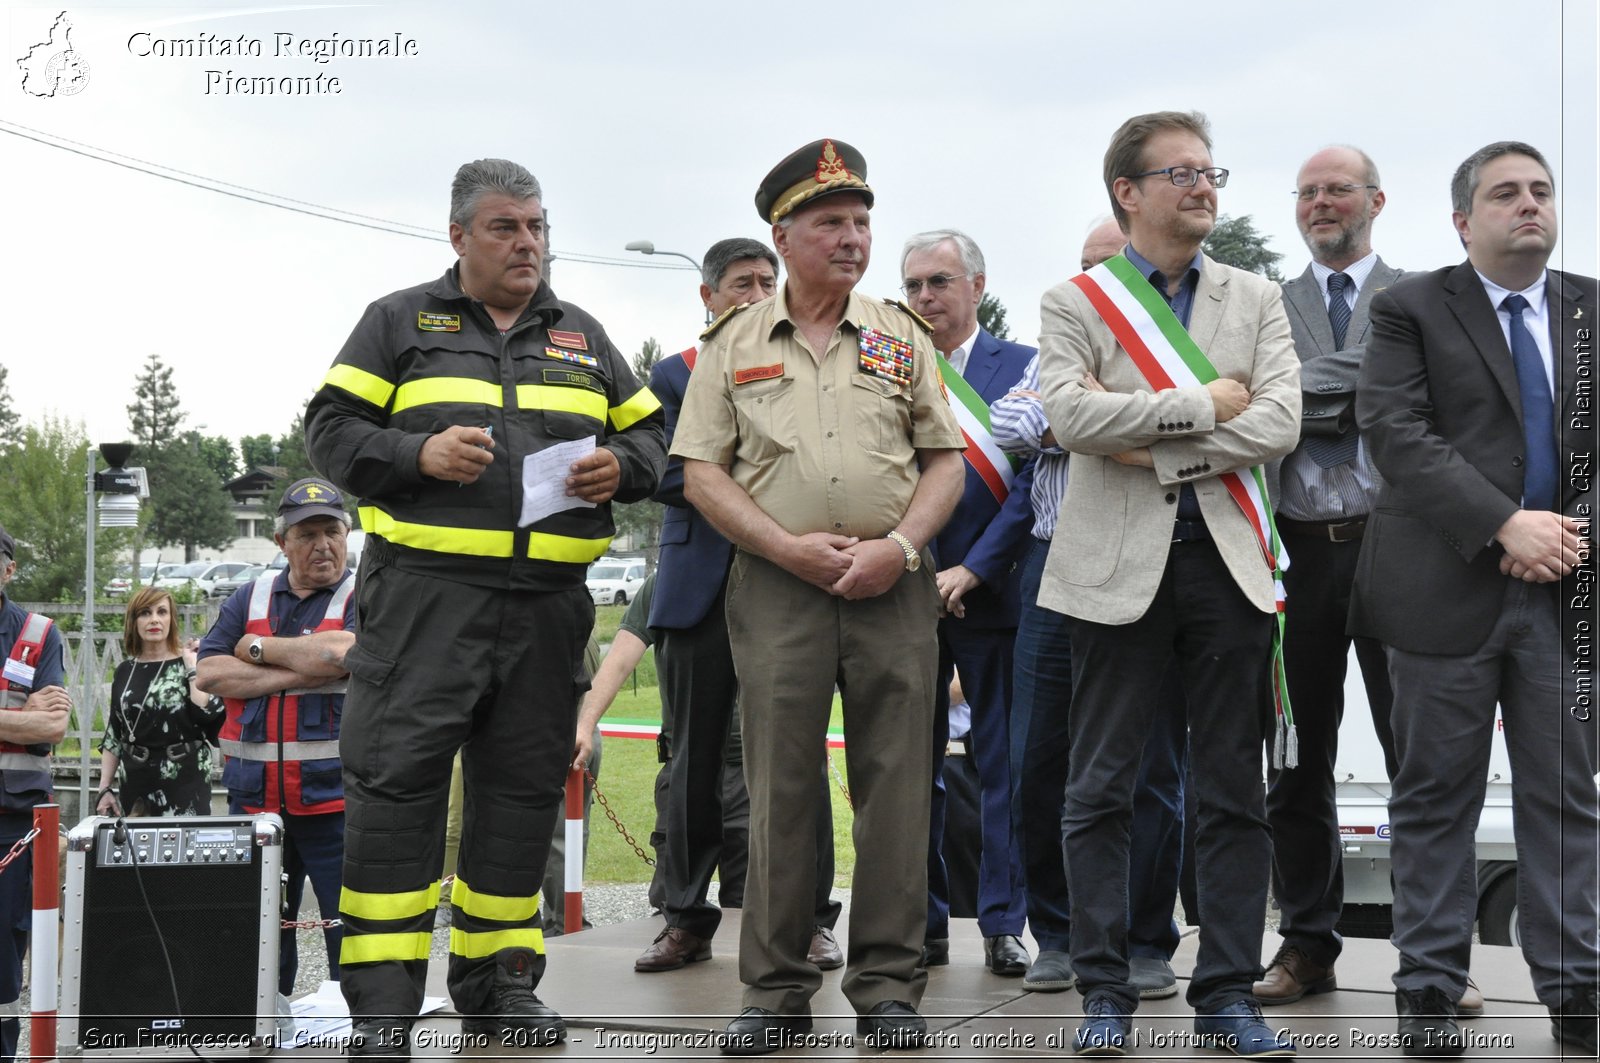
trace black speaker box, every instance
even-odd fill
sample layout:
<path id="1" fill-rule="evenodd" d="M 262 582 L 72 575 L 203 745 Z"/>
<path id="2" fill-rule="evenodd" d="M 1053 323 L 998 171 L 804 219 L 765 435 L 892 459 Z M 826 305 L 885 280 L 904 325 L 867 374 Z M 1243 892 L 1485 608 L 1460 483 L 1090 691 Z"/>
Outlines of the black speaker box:
<path id="1" fill-rule="evenodd" d="M 270 1048 L 275 1033 L 283 826 L 276 815 L 255 816 L 206 816 L 128 819 L 120 829 L 115 820 L 92 816 L 69 833 L 59 1030 L 62 1052 L 165 1054 L 194 1047 L 206 1055 Z"/>

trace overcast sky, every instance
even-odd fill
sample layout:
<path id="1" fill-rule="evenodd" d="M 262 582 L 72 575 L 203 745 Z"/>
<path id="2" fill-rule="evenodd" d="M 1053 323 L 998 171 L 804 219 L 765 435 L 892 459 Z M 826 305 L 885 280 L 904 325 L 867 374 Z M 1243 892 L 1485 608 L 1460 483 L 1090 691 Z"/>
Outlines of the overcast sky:
<path id="1" fill-rule="evenodd" d="M 1215 163 L 1233 170 L 1220 210 L 1253 216 L 1292 275 L 1307 264 L 1289 196 L 1300 161 L 1331 141 L 1361 145 L 1378 161 L 1389 203 L 1374 227 L 1375 249 L 1402 268 L 1434 268 L 1463 258 L 1450 221 L 1448 178 L 1462 157 L 1493 139 L 1522 138 L 1546 152 L 1556 170 L 1563 232 L 1552 265 L 1596 274 L 1596 4 L 1591 0 L 1430 0 L 1382 5 L 1305 0 L 945 2 L 796 5 L 583 1 L 301 5 L 104 3 L 65 8 L 85 85 L 73 95 L 28 95 L 16 61 L 48 37 L 61 7 L 7 6 L 0 97 L 1 361 L 24 419 L 49 410 L 84 421 L 94 442 L 127 437 L 126 399 L 139 364 L 153 351 L 174 367 L 190 423 L 225 436 L 284 431 L 371 299 L 437 277 L 454 259 L 444 237 L 450 176 L 463 160 L 498 155 L 525 163 L 542 181 L 556 252 L 671 265 L 622 250 L 637 238 L 699 258 L 713 241 L 738 234 L 771 240 L 752 203 L 757 182 L 784 155 L 816 137 L 835 137 L 863 150 L 876 196 L 873 260 L 861 290 L 894 295 L 902 240 L 923 228 L 961 227 L 985 249 L 990 289 L 1005 303 L 1015 339 L 1034 340 L 1041 292 L 1074 273 L 1085 228 L 1108 208 L 1099 168 L 1108 136 L 1126 116 L 1160 108 L 1203 109 L 1213 121 Z M 693 273 L 555 261 L 554 289 L 596 315 L 625 354 L 653 335 L 669 352 L 691 344 L 702 320 Z M 340 224 L 205 191 L 62 150 L 64 140 L 86 151 L 436 232 L 435 241 Z M 414 41 L 414 56 L 328 60 L 273 55 L 283 36 L 300 40 L 367 38 Z M 338 78 L 340 92 L 291 96 L 223 93 L 225 76 Z M 164 42 L 241 38 L 261 42 L 261 56 L 160 56 Z"/>

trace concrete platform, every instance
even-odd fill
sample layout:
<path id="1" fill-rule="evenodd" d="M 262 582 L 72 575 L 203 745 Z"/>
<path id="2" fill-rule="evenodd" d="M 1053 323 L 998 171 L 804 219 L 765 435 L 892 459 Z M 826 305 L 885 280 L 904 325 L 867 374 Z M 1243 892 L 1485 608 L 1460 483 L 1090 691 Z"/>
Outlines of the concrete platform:
<path id="1" fill-rule="evenodd" d="M 715 940 L 713 959 L 664 974 L 637 974 L 632 963 L 663 925 L 659 918 L 609 926 L 550 940 L 549 969 L 539 994 L 572 1025 L 568 1043 L 555 1049 L 462 1043 L 458 1020 L 447 1012 L 422 1019 L 414 1032 L 415 1059 L 516 1056 L 610 1058 L 720 1058 L 710 1038 L 741 1008 L 737 961 L 739 912 L 729 911 Z M 1028 994 L 1017 979 L 994 977 L 982 965 L 982 940 L 973 920 L 955 920 L 951 929 L 951 966 L 932 969 L 922 1008 L 939 1042 L 917 1055 L 947 1059 L 1027 1058 L 1072 1055 L 1072 1033 L 1083 1015 L 1078 992 Z M 1267 1012 L 1269 1020 L 1292 1031 L 1303 1059 L 1397 1059 L 1391 976 L 1397 957 L 1388 941 L 1350 939 L 1338 966 L 1339 990 Z M 1536 1002 L 1521 952 L 1507 947 L 1475 946 L 1472 971 L 1487 1000 L 1485 1017 L 1462 1023 L 1469 1036 L 1468 1058 L 1565 1059 L 1550 1034 L 1547 1011 Z M 1127 1058 L 1151 1060 L 1220 1060 L 1229 1054 L 1192 1044 L 1193 1012 L 1183 999 L 1199 941 L 1193 931 L 1185 937 L 1174 960 L 1181 992 L 1168 1000 L 1144 1002 L 1135 1018 L 1135 1038 Z M 855 1015 L 838 988 L 842 971 L 828 972 L 813 1002 L 815 1043 L 768 1059 L 888 1055 L 855 1043 Z M 428 994 L 446 995 L 443 963 L 431 965 Z M 1279 945 L 1274 934 L 1262 943 L 1264 963 Z M 292 1056 L 328 1055 L 304 1048 Z"/>

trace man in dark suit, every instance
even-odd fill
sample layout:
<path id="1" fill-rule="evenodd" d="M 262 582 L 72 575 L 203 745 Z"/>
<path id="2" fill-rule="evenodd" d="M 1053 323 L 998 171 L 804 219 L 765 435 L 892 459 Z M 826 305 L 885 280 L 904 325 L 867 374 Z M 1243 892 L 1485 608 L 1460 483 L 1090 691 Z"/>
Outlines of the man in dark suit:
<path id="1" fill-rule="evenodd" d="M 1574 672 L 1592 651 L 1590 523 L 1593 507 L 1592 321 L 1597 311 L 1595 279 L 1546 269 L 1557 235 L 1554 180 L 1540 152 L 1524 143 L 1497 142 L 1475 152 L 1457 169 L 1451 185 L 1453 220 L 1469 256 L 1464 264 L 1406 278 L 1373 300 L 1370 346 L 1358 381 L 1357 422 L 1385 481 L 1367 530 L 1356 576 L 1349 630 L 1385 643 L 1395 700 L 1392 720 L 1398 764 L 1391 800 L 1398 1029 L 1406 1054 L 1455 1054 L 1465 1050 L 1455 1007 L 1465 985 L 1476 899 L 1470 872 L 1498 699 L 1510 761 L 1518 864 L 1518 925 L 1537 996 L 1550 1010 L 1555 1038 L 1593 1056 L 1596 1050 L 1597 888 L 1596 726 L 1589 692 L 1577 690 Z"/>
<path id="2" fill-rule="evenodd" d="M 1368 312 L 1373 297 L 1402 276 L 1371 249 L 1371 227 L 1386 203 L 1375 163 L 1359 149 L 1337 145 L 1317 152 L 1301 166 L 1296 182 L 1296 220 L 1313 260 L 1302 275 L 1283 284 L 1284 301 L 1301 367 L 1302 415 L 1300 445 L 1276 467 L 1280 486 L 1273 492 L 1277 526 L 1293 563 L 1283 576 L 1288 602 L 1284 643 L 1285 669 L 1299 744 L 1299 767 L 1271 773 L 1266 805 L 1273 836 L 1273 893 L 1281 910 L 1282 945 L 1252 992 L 1263 1005 L 1286 1004 L 1336 988 L 1333 966 L 1343 944 L 1335 929 L 1343 904 L 1342 846 L 1339 838 L 1334 776 L 1350 640 L 1346 633 L 1350 593 L 1365 526 L 1381 481 L 1354 424 L 1355 389 L 1368 334 Z M 1371 638 L 1354 639 L 1375 730 L 1392 780 L 1395 760 L 1389 718 L 1392 701 L 1382 646 Z"/>
<path id="3" fill-rule="evenodd" d="M 968 439 L 963 497 L 933 545 L 944 615 L 939 625 L 940 670 L 935 712 L 939 722 L 947 720 L 950 682 L 957 668 L 972 715 L 967 748 L 980 780 L 982 839 L 978 888 L 978 922 L 985 941 L 985 964 L 996 975 L 1019 978 L 1028 971 L 1029 956 L 1020 939 L 1026 916 L 1021 863 L 1013 837 L 1010 809 L 1009 717 L 1013 680 L 1013 650 L 1020 611 L 1018 562 L 1032 524 L 1028 485 L 1017 488 L 1009 461 L 989 434 L 987 407 L 1018 383 L 1036 348 L 998 339 L 979 326 L 977 312 L 986 286 L 985 264 L 980 250 L 970 236 L 955 230 L 936 230 L 911 236 L 902 252 L 903 287 L 910 305 L 930 323 L 935 347 L 965 386 L 947 376 L 945 384 Z M 949 903 L 946 870 L 941 851 L 944 822 L 943 767 L 948 731 L 936 725 L 929 853 L 929 906 L 925 966 L 949 963 Z"/>
<path id="4" fill-rule="evenodd" d="M 710 941 L 720 922 L 721 908 L 708 902 L 708 887 L 723 850 L 725 752 L 737 701 L 737 687 L 725 614 L 724 587 L 734 548 L 684 497 L 682 463 L 672 458 L 653 498 L 665 504 L 657 582 L 648 622 L 655 634 L 664 714 L 671 717 L 665 844 L 661 851 L 666 926 L 634 964 L 637 971 L 651 973 L 680 969 L 687 963 L 711 958 Z M 736 238 L 716 242 L 705 254 L 700 299 L 713 315 L 772 296 L 776 288 L 777 256 L 757 240 Z M 820 776 L 815 824 L 818 858 L 815 919 L 808 959 L 826 971 L 843 965 L 843 957 L 832 931 L 842 907 L 830 899 L 834 873 L 832 821 L 827 775 Z M 698 351 L 694 347 L 656 363 L 651 374 L 651 389 L 664 406 L 669 447 Z"/>

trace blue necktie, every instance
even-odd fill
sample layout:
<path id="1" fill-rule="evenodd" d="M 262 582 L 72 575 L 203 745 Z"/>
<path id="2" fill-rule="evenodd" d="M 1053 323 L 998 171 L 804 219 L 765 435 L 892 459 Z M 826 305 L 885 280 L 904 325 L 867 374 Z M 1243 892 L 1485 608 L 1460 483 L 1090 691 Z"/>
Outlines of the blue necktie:
<path id="1" fill-rule="evenodd" d="M 1523 508 L 1533 510 L 1555 510 L 1557 497 L 1557 461 L 1554 424 L 1554 412 L 1549 381 L 1538 346 L 1523 320 L 1522 313 L 1530 307 L 1523 295 L 1512 293 L 1501 304 L 1510 316 L 1509 334 L 1511 351 L 1519 388 L 1523 418 L 1526 454 L 1524 478 Z"/>
<path id="2" fill-rule="evenodd" d="M 1322 468 L 1332 468 L 1355 460 L 1358 450 L 1358 433 L 1353 429 L 1337 437 L 1315 436 L 1307 437 L 1304 443 L 1307 454 Z M 1327 281 L 1329 295 L 1328 312 L 1336 350 L 1343 348 L 1351 316 L 1351 309 L 1345 297 L 1345 289 L 1352 281 L 1346 273 L 1338 272 L 1330 275 Z"/>
<path id="3" fill-rule="evenodd" d="M 1327 287 L 1329 294 L 1328 313 L 1336 349 L 1343 348 L 1351 316 L 1351 308 L 1344 295 L 1345 289 L 1351 282 L 1351 278 L 1343 272 L 1337 272 L 1330 275 L 1327 281 Z"/>

